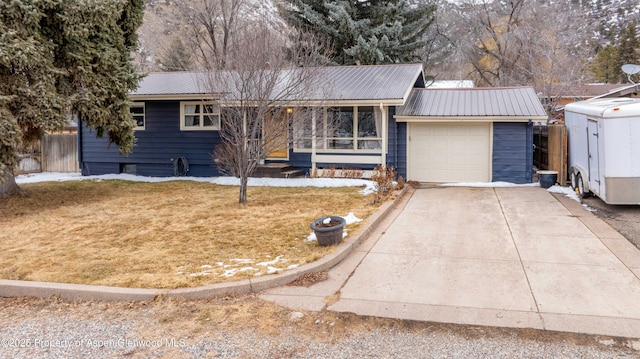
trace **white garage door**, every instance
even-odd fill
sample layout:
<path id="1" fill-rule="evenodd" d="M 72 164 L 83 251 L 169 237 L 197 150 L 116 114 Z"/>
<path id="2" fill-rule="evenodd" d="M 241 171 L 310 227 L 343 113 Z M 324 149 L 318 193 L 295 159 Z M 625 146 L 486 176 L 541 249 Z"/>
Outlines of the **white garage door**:
<path id="1" fill-rule="evenodd" d="M 487 182 L 491 180 L 491 123 L 471 123 L 457 124 L 435 123 L 409 123 L 408 174 L 409 179 L 424 182 Z"/>

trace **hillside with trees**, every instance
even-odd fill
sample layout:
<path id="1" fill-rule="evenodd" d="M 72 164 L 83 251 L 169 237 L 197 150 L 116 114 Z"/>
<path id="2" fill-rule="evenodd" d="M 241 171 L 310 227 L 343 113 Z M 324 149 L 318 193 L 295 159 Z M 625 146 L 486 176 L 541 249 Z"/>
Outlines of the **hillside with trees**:
<path id="1" fill-rule="evenodd" d="M 479 86 L 505 86 L 532 85 L 539 87 L 554 83 L 627 82 L 619 69 L 622 62 L 638 63 L 637 27 L 633 28 L 640 19 L 640 5 L 634 0 L 575 0 L 565 1 L 531 0 L 487 1 L 463 0 L 368 0 L 327 2 L 314 0 L 221 0 L 215 1 L 177 0 L 147 0 L 144 23 L 140 31 L 141 45 L 137 58 L 140 68 L 146 71 L 169 71 L 226 67 L 223 54 L 234 45 L 234 33 L 248 23 L 262 21 L 281 35 L 295 40 L 296 30 L 312 31 L 318 40 L 331 47 L 330 62 L 336 64 L 366 64 L 420 62 L 424 63 L 426 73 L 436 79 L 471 79 Z M 222 63 L 210 64 L 212 57 L 218 58 Z"/>

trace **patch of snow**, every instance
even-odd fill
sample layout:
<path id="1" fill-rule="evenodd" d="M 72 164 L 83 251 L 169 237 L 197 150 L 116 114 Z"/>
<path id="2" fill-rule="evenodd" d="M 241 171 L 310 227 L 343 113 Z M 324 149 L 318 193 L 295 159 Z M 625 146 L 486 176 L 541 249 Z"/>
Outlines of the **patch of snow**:
<path id="1" fill-rule="evenodd" d="M 548 192 L 555 193 L 564 194 L 566 198 L 567 197 L 581 203 L 581 199 L 575 191 L 569 187 L 564 187 L 556 184 L 547 189 Z"/>
<path id="2" fill-rule="evenodd" d="M 233 258 L 229 260 L 236 262 L 238 264 L 247 264 L 252 263 L 255 261 L 252 259 L 234 258 Z"/>
<path id="3" fill-rule="evenodd" d="M 34 173 L 15 176 L 16 184 L 36 183 L 40 182 L 63 181 L 82 180 L 83 178 L 80 173 L 68 173 L 46 172 L 41 173 Z"/>
<path id="4" fill-rule="evenodd" d="M 585 210 L 592 212 L 596 212 L 597 210 L 591 207 L 586 204 L 582 203 L 582 201 L 578 194 L 570 187 L 564 187 L 556 184 L 548 189 L 546 190 L 552 193 L 557 193 L 566 195 L 564 196 L 568 198 L 569 198 L 579 203 L 581 203 Z"/>
<path id="5" fill-rule="evenodd" d="M 330 216 L 329 218 L 328 216 L 324 221 L 323 219 L 323 224 L 327 225 L 330 224 L 331 220 Z"/>
<path id="6" fill-rule="evenodd" d="M 230 277 L 235 276 L 238 270 L 237 268 L 232 268 L 234 269 L 224 270 L 226 271 L 219 276 L 226 277 Z"/>
<path id="7" fill-rule="evenodd" d="M 213 268 L 213 266 L 206 264 L 207 265 L 203 265 L 199 268 L 206 269 Z"/>
<path id="8" fill-rule="evenodd" d="M 139 182 L 153 183 L 173 181 L 190 181 L 225 185 L 238 186 L 240 182 L 239 178 L 233 177 L 151 177 L 126 174 L 112 174 L 93 176 L 83 176 L 79 173 L 69 173 L 44 172 L 16 176 L 16 184 L 22 184 L 44 182 L 52 182 L 91 180 L 97 181 L 108 180 L 121 180 Z M 365 187 L 360 191 L 364 196 L 375 192 L 375 182 L 369 180 L 359 179 L 333 178 L 248 178 L 248 186 L 255 187 L 315 187 L 326 188 L 349 187 Z"/>
<path id="9" fill-rule="evenodd" d="M 315 232 L 311 232 L 309 236 L 307 236 L 306 241 L 309 242 L 313 241 L 317 241 L 317 236 L 316 238 Z"/>
<path id="10" fill-rule="evenodd" d="M 277 273 L 279 269 L 275 267 L 269 266 L 267 266 L 267 274 L 273 274 Z"/>
<path id="11" fill-rule="evenodd" d="M 211 272 L 207 271 L 202 271 L 204 272 L 191 273 L 190 276 L 193 277 L 199 277 L 209 275 L 211 275 Z"/>
<path id="12" fill-rule="evenodd" d="M 291 264 L 293 265 L 290 265 L 286 268 L 289 269 L 293 269 L 298 267 L 300 265 L 296 264 Z"/>
<path id="13" fill-rule="evenodd" d="M 441 184 L 438 186 L 447 187 L 467 187 L 488 188 L 500 188 L 523 187 L 539 187 L 539 183 L 534 183 L 518 184 L 507 182 L 471 182 L 467 183 L 449 183 Z"/>
<path id="14" fill-rule="evenodd" d="M 282 260 L 280 259 L 284 256 L 277 256 L 274 260 L 257 263 L 258 266 L 265 266 L 267 267 L 276 264 Z M 283 260 L 281 261 L 287 261 L 285 260 L 287 259 Z"/>
<path id="15" fill-rule="evenodd" d="M 349 212 L 347 216 L 343 216 L 343 217 L 346 221 L 346 223 L 347 225 L 360 222 L 363 220 L 359 218 L 355 216 L 356 215 L 352 212 Z"/>

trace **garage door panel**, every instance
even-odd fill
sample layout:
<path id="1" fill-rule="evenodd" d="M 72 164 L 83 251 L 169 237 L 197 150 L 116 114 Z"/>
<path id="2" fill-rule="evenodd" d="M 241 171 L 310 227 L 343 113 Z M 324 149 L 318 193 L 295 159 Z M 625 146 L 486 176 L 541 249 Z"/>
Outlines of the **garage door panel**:
<path id="1" fill-rule="evenodd" d="M 410 179 L 425 182 L 465 182 L 490 181 L 490 147 L 491 123 L 471 124 L 415 123 L 414 123 L 409 125 L 409 171 Z"/>

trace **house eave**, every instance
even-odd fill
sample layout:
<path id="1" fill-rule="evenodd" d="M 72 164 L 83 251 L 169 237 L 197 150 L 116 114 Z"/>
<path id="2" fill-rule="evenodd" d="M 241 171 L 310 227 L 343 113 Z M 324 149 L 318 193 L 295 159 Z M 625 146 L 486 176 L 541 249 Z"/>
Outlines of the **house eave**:
<path id="1" fill-rule="evenodd" d="M 133 94 L 128 97 L 133 101 L 169 101 L 200 100 L 216 100 L 220 98 L 220 96 L 214 96 L 211 94 L 173 94 L 151 95 L 141 95 Z"/>
<path id="2" fill-rule="evenodd" d="M 450 116 L 446 117 L 434 116 L 398 116 L 394 116 L 397 122 L 417 123 L 438 122 L 517 122 L 540 121 L 545 121 L 549 118 L 546 116 L 524 116 L 520 117 L 516 116 L 512 117 L 508 116 Z"/>
<path id="3" fill-rule="evenodd" d="M 274 102 L 274 106 L 279 104 L 283 106 L 299 107 L 303 106 L 328 107 L 362 105 L 377 106 L 381 104 L 385 106 L 400 106 L 404 104 L 405 99 L 342 99 L 338 100 L 334 99 L 329 99 L 325 100 L 303 100 L 281 101 Z M 183 95 L 130 95 L 129 98 L 133 101 L 184 101 L 191 100 L 220 101 L 221 105 L 226 106 L 233 106 L 239 103 L 239 101 L 234 101 L 222 100 L 220 96 L 214 96 L 210 94 L 185 94 Z"/>
<path id="4" fill-rule="evenodd" d="M 403 105 L 405 101 L 402 99 L 364 99 L 334 100 L 328 99 L 326 100 L 304 101 L 300 101 L 298 106 L 316 106 L 335 107 L 339 106 L 362 105 L 377 106 L 381 104 L 385 106 L 399 106 Z"/>

